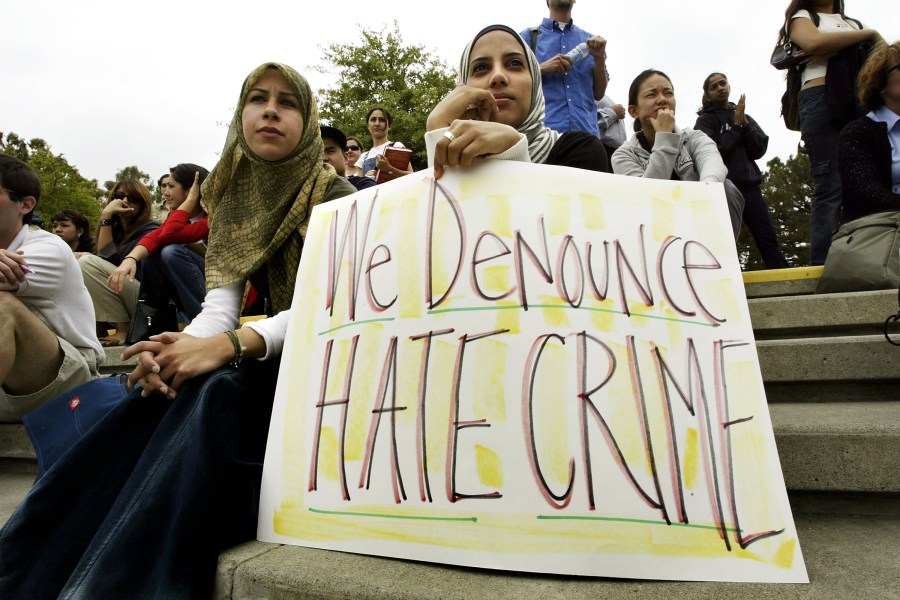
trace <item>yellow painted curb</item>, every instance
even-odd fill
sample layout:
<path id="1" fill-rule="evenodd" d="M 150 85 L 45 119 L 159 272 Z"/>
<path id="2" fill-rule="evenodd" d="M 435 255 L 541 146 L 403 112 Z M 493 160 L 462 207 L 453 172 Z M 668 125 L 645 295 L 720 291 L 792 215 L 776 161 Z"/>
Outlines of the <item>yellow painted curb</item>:
<path id="1" fill-rule="evenodd" d="M 756 283 L 782 281 L 812 279 L 816 279 L 820 278 L 823 268 L 822 266 L 810 266 L 808 267 L 803 267 L 780 269 L 749 271 L 742 273 L 742 277 L 745 284 L 750 283 Z"/>

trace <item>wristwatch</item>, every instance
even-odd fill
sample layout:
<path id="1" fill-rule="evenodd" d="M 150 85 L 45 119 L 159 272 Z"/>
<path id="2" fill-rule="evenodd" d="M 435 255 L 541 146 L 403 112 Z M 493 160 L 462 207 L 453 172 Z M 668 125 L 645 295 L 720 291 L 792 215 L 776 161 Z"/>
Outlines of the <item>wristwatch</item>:
<path id="1" fill-rule="evenodd" d="M 99 226 L 112 226 L 113 223 L 111 219 L 100 219 L 99 222 Z"/>

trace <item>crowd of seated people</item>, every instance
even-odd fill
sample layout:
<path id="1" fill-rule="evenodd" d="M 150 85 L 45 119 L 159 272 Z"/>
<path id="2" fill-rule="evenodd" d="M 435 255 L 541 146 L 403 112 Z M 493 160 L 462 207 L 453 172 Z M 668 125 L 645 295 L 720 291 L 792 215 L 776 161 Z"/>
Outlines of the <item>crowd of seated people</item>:
<path id="1" fill-rule="evenodd" d="M 37 482 L 0 534 L 0 597 L 120 597 L 135 593 L 159 597 L 208 597 L 219 551 L 255 535 L 261 474 L 268 426 L 298 265 L 312 207 L 356 192 L 347 163 L 363 178 L 394 167 L 384 157 L 385 148 L 402 145 L 389 140 L 392 118 L 388 109 L 374 106 L 366 117 L 373 148 L 364 152 L 359 139 L 319 124 L 315 97 L 305 78 L 289 66 L 266 62 L 246 77 L 219 162 L 210 172 L 194 164 L 179 164 L 159 181 L 170 212 L 161 226 L 151 218 L 151 192 L 140 181 L 117 181 L 101 212 L 93 250 L 82 244 L 87 223 L 66 210 L 54 216 L 54 231 L 75 252 L 96 320 L 114 325 L 116 333 L 101 340 L 106 345 L 124 342 L 137 300 L 177 305 L 190 322 L 182 332 L 166 332 L 126 348 L 124 358 L 137 358 L 128 383 L 137 387 Z M 637 75 L 629 88 L 627 112 L 635 119 L 636 133 L 613 153 L 610 162 L 597 134 L 575 130 L 560 133 L 546 126 L 541 66 L 526 41 L 512 28 L 496 24 L 480 30 L 464 48 L 459 65 L 459 85 L 428 114 L 425 142 L 435 178 L 488 157 L 608 172 L 629 176 L 723 183 L 736 237 L 745 200 L 731 182 L 719 147 L 704 132 L 676 126 L 674 84 L 664 72 L 650 68 Z M 878 189 L 875 203 L 897 195 L 898 54 L 896 44 L 882 51 L 869 87 L 883 100 L 869 105 L 873 112 L 843 137 L 873 145 L 871 170 L 890 191 Z M 273 310 L 269 319 L 238 326 L 248 282 Z M 21 260 L 0 253 L 0 289 L 20 287 L 27 276 Z M 413 173 L 411 166 L 396 175 Z"/>

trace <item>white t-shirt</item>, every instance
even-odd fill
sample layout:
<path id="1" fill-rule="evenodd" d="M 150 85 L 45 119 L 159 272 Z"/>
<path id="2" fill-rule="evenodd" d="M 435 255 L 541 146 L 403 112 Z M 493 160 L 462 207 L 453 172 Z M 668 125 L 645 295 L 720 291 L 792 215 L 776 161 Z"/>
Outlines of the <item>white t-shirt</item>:
<path id="1" fill-rule="evenodd" d="M 31 271 L 13 294 L 56 335 L 64 339 L 75 348 L 92 350 L 98 363 L 104 359 L 104 352 L 96 336 L 94 307 L 84 282 L 83 276 L 71 248 L 57 236 L 45 231 L 24 226 L 6 249 L 11 252 L 21 251 Z"/>
<path id="2" fill-rule="evenodd" d="M 406 148 L 401 142 L 392 142 L 388 141 L 363 153 L 355 164 L 354 166 L 358 167 L 362 170 L 362 175 L 374 178 L 374 171 L 378 169 L 375 166 L 375 158 L 379 155 L 383 154 L 385 150 L 389 145 L 398 148 Z M 365 165 L 366 161 L 369 161 L 369 165 Z M 370 170 L 373 173 L 369 174 Z"/>
<path id="3" fill-rule="evenodd" d="M 855 30 L 859 29 L 855 22 L 843 18 L 840 14 L 822 13 L 818 13 L 820 21 L 818 26 L 818 30 L 823 33 L 837 32 Z M 818 55 L 806 65 L 801 74 L 801 85 L 802 85 L 813 79 L 826 76 L 827 64 L 831 54 L 825 55 Z M 806 18 L 812 20 L 810 13 L 806 10 L 799 10 L 792 16 L 792 20 L 799 18 Z"/>

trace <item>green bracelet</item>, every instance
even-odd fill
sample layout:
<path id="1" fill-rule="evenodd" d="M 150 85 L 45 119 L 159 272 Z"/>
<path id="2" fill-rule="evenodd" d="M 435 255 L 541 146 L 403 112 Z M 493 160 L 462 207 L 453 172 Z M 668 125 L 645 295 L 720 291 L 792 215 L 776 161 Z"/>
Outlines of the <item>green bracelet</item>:
<path id="1" fill-rule="evenodd" d="M 233 368 L 238 368 L 243 358 L 245 348 L 241 345 L 240 340 L 235 330 L 230 330 L 225 332 L 233 345 L 235 354 L 234 357 L 230 363 Z"/>

